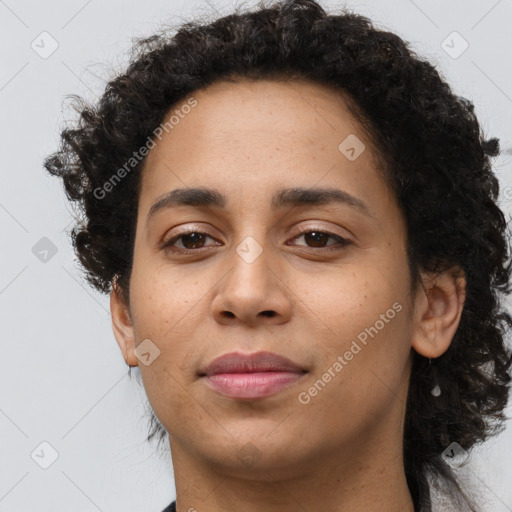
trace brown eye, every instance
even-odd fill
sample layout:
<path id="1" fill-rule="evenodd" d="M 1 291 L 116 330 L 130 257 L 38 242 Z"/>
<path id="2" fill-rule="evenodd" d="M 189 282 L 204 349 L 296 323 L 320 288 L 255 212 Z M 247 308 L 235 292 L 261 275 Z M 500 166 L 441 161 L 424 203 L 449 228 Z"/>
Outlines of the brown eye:
<path id="1" fill-rule="evenodd" d="M 327 234 L 322 232 L 312 231 L 304 234 L 304 240 L 309 244 L 313 243 L 313 247 L 317 247 L 325 245 L 330 237 L 331 236 Z"/>
<path id="2" fill-rule="evenodd" d="M 182 251 L 193 251 L 196 249 L 200 249 L 204 247 L 205 240 L 212 237 L 205 233 L 197 231 L 188 231 L 190 232 L 182 233 L 172 238 L 168 241 L 164 243 L 162 248 L 173 250 Z M 181 248 L 179 245 L 175 245 L 179 240 L 181 243 Z"/>
<path id="3" fill-rule="evenodd" d="M 203 233 L 193 232 L 188 234 L 179 236 L 182 240 L 182 245 L 187 249 L 192 249 L 200 247 L 203 244 L 206 237 Z"/>
<path id="4" fill-rule="evenodd" d="M 329 239 L 335 240 L 338 244 L 338 246 L 343 246 L 350 245 L 351 242 L 346 239 L 339 236 L 333 233 L 317 230 L 312 230 L 310 229 L 301 233 L 293 238 L 293 240 L 297 240 L 303 236 L 307 246 L 307 247 L 323 249 L 322 248 L 331 246 L 336 244 L 326 244 Z"/>

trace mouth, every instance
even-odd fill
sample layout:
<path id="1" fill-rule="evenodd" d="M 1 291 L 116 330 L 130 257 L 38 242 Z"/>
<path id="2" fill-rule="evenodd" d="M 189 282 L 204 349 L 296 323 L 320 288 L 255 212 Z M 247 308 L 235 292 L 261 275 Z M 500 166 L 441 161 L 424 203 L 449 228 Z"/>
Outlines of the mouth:
<path id="1" fill-rule="evenodd" d="M 238 352 L 233 352 L 217 358 L 199 372 L 200 375 L 211 389 L 227 397 L 237 399 L 255 399 L 271 396 L 297 382 L 309 372 L 292 361 L 280 355 L 269 352 L 261 352 L 250 354 L 245 354 Z"/>

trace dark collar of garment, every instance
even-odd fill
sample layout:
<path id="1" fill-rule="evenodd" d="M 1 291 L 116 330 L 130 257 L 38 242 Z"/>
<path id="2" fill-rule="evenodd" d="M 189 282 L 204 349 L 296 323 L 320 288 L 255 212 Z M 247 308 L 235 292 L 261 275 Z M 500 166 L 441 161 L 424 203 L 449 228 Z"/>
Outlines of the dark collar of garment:
<path id="1" fill-rule="evenodd" d="M 176 512 L 176 501 L 174 501 L 168 505 L 162 512 Z"/>

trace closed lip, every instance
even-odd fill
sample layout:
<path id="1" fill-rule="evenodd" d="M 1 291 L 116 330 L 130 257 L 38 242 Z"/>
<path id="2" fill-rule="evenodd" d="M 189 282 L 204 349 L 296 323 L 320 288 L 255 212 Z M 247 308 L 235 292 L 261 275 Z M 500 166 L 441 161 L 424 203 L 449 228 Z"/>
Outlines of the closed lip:
<path id="1" fill-rule="evenodd" d="M 248 373 L 261 372 L 285 372 L 306 373 L 307 371 L 289 359 L 281 355 L 266 351 L 260 351 L 262 352 L 252 353 L 233 352 L 222 355 L 216 358 L 198 372 L 200 376 L 209 376 L 219 374 Z"/>

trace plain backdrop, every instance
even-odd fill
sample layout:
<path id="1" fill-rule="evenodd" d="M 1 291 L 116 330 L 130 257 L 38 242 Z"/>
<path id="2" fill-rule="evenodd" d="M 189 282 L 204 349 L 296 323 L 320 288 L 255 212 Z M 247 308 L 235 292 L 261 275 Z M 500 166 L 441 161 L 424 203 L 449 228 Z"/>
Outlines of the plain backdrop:
<path id="1" fill-rule="evenodd" d="M 215 12 L 226 15 L 235 4 L 228 1 L 153 0 L 149 1 L 91 0 L 47 1 L 0 0 L 0 133 L 1 155 L 0 220 L 1 232 L 0 273 L 1 356 L 0 387 L 0 511 L 6 511 L 159 512 L 176 496 L 170 459 L 155 455 L 155 446 L 146 444 L 145 394 L 135 379 L 128 379 L 127 368 L 113 336 L 110 321 L 108 299 L 88 286 L 82 276 L 68 238 L 73 218 L 59 179 L 49 177 L 41 168 L 44 157 L 57 149 L 63 122 L 76 118 L 64 102 L 67 95 L 78 94 L 93 101 L 102 93 L 106 82 L 125 66 L 132 37 L 148 36 L 163 23 L 179 24 L 189 18 Z M 509 219 L 512 208 L 512 61 L 511 0 L 400 0 L 353 2 L 323 1 L 322 6 L 330 12 L 345 6 L 371 18 L 378 27 L 389 29 L 409 41 L 414 49 L 435 64 L 457 94 L 472 99 L 486 135 L 499 137 L 504 153 L 494 162 L 502 187 L 501 205 Z M 464 473 L 479 483 L 487 501 L 485 512 L 512 511 L 512 428 L 510 424 L 502 435 L 475 450 Z"/>

